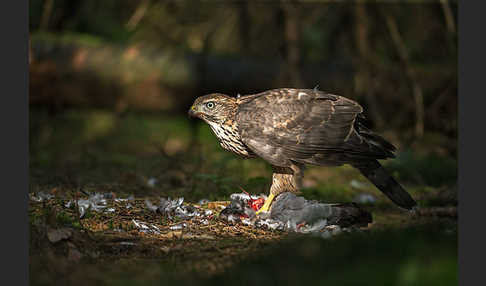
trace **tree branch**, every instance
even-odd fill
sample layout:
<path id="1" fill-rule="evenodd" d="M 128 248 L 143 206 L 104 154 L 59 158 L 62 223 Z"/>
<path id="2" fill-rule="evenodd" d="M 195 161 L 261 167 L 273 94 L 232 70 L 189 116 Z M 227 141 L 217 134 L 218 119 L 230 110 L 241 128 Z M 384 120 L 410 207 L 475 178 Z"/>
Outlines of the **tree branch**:
<path id="1" fill-rule="evenodd" d="M 448 0 L 440 0 L 440 1 L 444 15 L 448 30 L 451 34 L 456 34 L 456 27 L 454 19 L 450 5 Z"/>
<path id="2" fill-rule="evenodd" d="M 53 3 L 54 5 L 54 0 L 47 0 L 44 2 L 42 14 L 39 25 L 39 29 L 45 31 L 48 29 L 49 21 L 50 17 L 52 13 Z"/>
<path id="3" fill-rule="evenodd" d="M 142 0 L 140 4 L 136 9 L 132 16 L 130 18 L 126 25 L 127 29 L 131 31 L 135 29 L 138 24 L 144 16 L 149 6 L 150 2 L 150 0 Z"/>

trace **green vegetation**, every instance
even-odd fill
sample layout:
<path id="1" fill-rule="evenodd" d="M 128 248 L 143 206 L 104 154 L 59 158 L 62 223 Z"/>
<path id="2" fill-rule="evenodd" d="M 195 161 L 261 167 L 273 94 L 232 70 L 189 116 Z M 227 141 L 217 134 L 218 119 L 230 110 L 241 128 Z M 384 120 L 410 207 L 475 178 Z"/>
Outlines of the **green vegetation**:
<path id="1" fill-rule="evenodd" d="M 271 179 L 271 171 L 268 164 L 258 159 L 244 160 L 222 149 L 208 127 L 198 121 L 195 129 L 190 125 L 191 121 L 184 117 L 167 117 L 161 114 L 130 113 L 121 117 L 109 111 L 71 110 L 52 118 L 48 117 L 43 111 L 34 109 L 31 111 L 30 162 L 33 182 L 32 188 L 42 188 L 49 182 L 54 182 L 56 178 L 68 175 L 73 180 L 89 189 L 91 184 L 113 185 L 119 187 L 118 192 L 127 193 L 134 191 L 141 195 L 145 193 L 165 195 L 174 197 L 184 195 L 187 199 L 194 200 L 205 198 L 214 200 L 227 198 L 229 194 L 240 191 L 240 187 L 252 193 L 266 193 Z M 414 194 L 424 195 L 454 186 L 457 180 L 457 160 L 432 154 L 419 155 L 407 151 L 398 153 L 398 157 L 384 162 L 387 169 Z M 373 194 L 381 200 L 383 196 L 354 169 L 349 166 L 333 168 L 310 166 L 306 172 L 306 178 L 313 184 L 302 191 L 307 198 L 334 201 L 349 201 L 362 191 Z M 147 187 L 147 180 L 151 177 L 157 178 L 159 183 L 154 189 Z M 353 179 L 363 184 L 363 189 L 353 188 L 350 183 Z"/>
<path id="2" fill-rule="evenodd" d="M 441 157 L 431 154 L 423 156 L 420 156 L 408 150 L 409 151 L 400 152 L 397 158 L 388 162 L 387 167 L 399 180 L 414 182 L 416 184 L 438 187 L 449 184 L 454 184 L 457 180 L 457 160 L 450 157 Z"/>

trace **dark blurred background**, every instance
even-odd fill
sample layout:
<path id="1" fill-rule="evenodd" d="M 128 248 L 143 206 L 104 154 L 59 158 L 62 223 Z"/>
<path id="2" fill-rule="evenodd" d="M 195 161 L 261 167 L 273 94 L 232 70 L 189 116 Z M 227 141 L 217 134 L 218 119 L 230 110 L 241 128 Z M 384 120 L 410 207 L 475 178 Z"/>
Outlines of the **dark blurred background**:
<path id="1" fill-rule="evenodd" d="M 197 96 L 219 91 L 231 95 L 254 93 L 273 88 L 286 87 L 315 88 L 349 97 L 363 104 L 371 126 L 404 151 L 443 157 L 457 157 L 457 3 L 453 1 L 417 1 L 413 3 L 379 4 L 362 1 L 346 4 L 329 1 L 190 1 L 114 0 L 100 1 L 88 0 L 76 1 L 32 0 L 30 4 L 30 137 L 31 167 L 44 167 L 64 161 L 73 154 L 73 149 L 84 152 L 82 147 L 105 141 L 105 147 L 152 152 L 163 150 L 171 154 L 185 152 L 195 141 L 185 141 L 200 123 L 185 119 L 186 110 Z M 152 146 L 135 146 L 134 137 Z"/>
<path id="2" fill-rule="evenodd" d="M 349 97 L 363 104 L 370 125 L 398 147 L 401 160 L 413 164 L 406 173 L 416 172 L 418 167 L 422 172 L 402 176 L 421 184 L 442 181 L 441 174 L 428 172 L 446 165 L 448 174 L 455 174 L 457 147 L 457 3 L 453 1 L 419 1 L 394 4 L 370 3 L 363 1 L 347 4 L 330 1 L 154 1 L 150 0 L 64 1 L 30 1 L 30 160 L 31 178 L 47 184 L 54 173 L 53 184 L 63 180 L 78 185 L 93 182 L 98 177 L 111 182 L 107 170 L 115 166 L 114 176 L 119 177 L 119 168 L 133 167 L 143 154 L 143 161 L 151 160 L 151 174 L 132 174 L 127 176 L 161 176 L 168 168 L 179 174 L 169 178 L 183 186 L 188 180 L 185 166 L 175 171 L 174 166 L 185 160 L 197 164 L 189 173 L 210 169 L 214 176 L 227 177 L 241 169 L 242 161 L 217 146 L 217 141 L 202 122 L 188 119 L 186 113 L 194 98 L 212 92 L 221 92 L 231 95 L 257 93 L 268 89 L 284 87 L 315 88 Z M 95 170 L 83 180 L 83 173 L 69 170 Z M 190 182 L 190 195 L 194 193 L 194 182 Z M 242 163 L 249 169 L 253 169 L 252 163 Z M 164 166 L 159 160 L 170 159 Z M 216 160 L 210 158 L 213 153 L 217 155 Z M 243 180 L 252 175 L 244 173 Z M 199 141 L 201 147 L 193 151 Z M 227 168 L 233 163 L 236 169 Z"/>
<path id="3" fill-rule="evenodd" d="M 230 95 L 257 93 L 268 89 L 285 87 L 314 88 L 351 98 L 362 104 L 371 127 L 398 147 L 398 158 L 384 164 L 423 206 L 457 205 L 457 1 L 405 1 L 391 4 L 371 1 L 342 2 L 338 1 L 241 1 L 69 0 L 30 0 L 29 82 L 30 136 L 30 191 L 69 191 L 75 188 L 96 191 L 111 191 L 137 195 L 182 196 L 191 201 L 203 198 L 225 199 L 240 186 L 253 193 L 267 192 L 271 170 L 263 161 L 242 160 L 221 149 L 207 126 L 200 121 L 187 119 L 187 111 L 195 97 L 218 91 Z M 345 166 L 338 168 L 310 168 L 306 176 L 304 196 L 330 201 L 348 201 L 364 189 L 355 187 L 364 181 L 355 170 Z M 367 186 L 367 192 L 375 195 L 384 208 L 393 208 L 375 188 Z"/>
<path id="4" fill-rule="evenodd" d="M 411 142 L 425 136 L 439 136 L 442 142 L 442 152 L 456 154 L 457 122 L 457 65 L 456 2 L 444 4 L 439 2 L 388 4 L 344 4 L 327 1 L 289 1 L 281 4 L 277 1 L 141 1 L 121 0 L 101 1 L 87 0 L 60 1 L 30 1 L 30 102 L 32 107 L 46 107 L 53 113 L 61 112 L 68 108 L 102 108 L 120 113 L 131 111 L 154 111 L 175 114 L 183 114 L 195 97 L 212 92 L 222 92 L 230 95 L 255 93 L 268 89 L 281 87 L 318 88 L 355 99 L 365 106 L 368 115 L 376 129 L 396 131 L 401 139 Z"/>

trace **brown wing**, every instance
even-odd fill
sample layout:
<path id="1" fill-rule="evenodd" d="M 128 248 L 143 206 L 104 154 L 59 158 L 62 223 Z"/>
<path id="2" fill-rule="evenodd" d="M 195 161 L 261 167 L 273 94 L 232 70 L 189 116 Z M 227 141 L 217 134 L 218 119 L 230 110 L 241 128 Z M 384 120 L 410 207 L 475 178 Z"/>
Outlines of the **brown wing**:
<path id="1" fill-rule="evenodd" d="M 237 115 L 239 130 L 242 140 L 251 150 L 264 159 L 275 165 L 288 166 L 292 161 L 320 165 L 339 165 L 363 160 L 389 157 L 391 153 L 379 143 L 380 139 L 387 143 L 385 140 L 360 125 L 363 130 L 367 131 L 371 135 L 365 136 L 360 135 L 355 128 L 361 120 L 357 117 L 362 111 L 362 107 L 357 103 L 344 97 L 308 89 L 279 89 L 268 91 L 247 99 L 242 98 Z"/>

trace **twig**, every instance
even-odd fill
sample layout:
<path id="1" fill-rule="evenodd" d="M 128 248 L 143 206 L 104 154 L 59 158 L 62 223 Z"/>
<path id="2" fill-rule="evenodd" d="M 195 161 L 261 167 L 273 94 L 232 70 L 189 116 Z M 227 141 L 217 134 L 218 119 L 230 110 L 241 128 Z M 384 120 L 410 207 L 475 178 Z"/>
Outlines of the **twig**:
<path id="1" fill-rule="evenodd" d="M 136 27 L 141 20 L 144 16 L 149 6 L 150 2 L 150 0 L 142 0 L 140 4 L 136 9 L 132 16 L 130 18 L 126 25 L 127 29 L 131 31 L 136 28 Z"/>
<path id="2" fill-rule="evenodd" d="M 444 15 L 448 31 L 452 34 L 455 35 L 456 33 L 456 27 L 452 12 L 451 7 L 450 9 L 449 1 L 447 0 L 440 0 L 440 1 Z"/>
<path id="3" fill-rule="evenodd" d="M 427 208 L 417 210 L 417 215 L 422 216 L 426 216 L 447 217 L 457 217 L 457 207 L 435 207 L 431 208 Z"/>
<path id="4" fill-rule="evenodd" d="M 44 2 L 42 14 L 39 26 L 39 29 L 44 31 L 48 29 L 48 27 L 49 21 L 52 13 L 53 3 L 54 5 L 54 0 L 47 0 Z"/>

